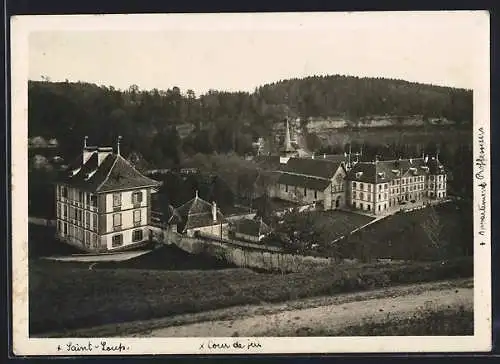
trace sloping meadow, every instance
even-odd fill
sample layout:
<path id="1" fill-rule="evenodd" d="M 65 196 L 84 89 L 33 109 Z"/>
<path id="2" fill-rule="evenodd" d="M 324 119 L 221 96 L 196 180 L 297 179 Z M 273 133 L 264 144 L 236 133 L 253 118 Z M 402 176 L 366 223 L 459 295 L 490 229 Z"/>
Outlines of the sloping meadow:
<path id="1" fill-rule="evenodd" d="M 239 305 L 285 301 L 294 299 L 359 291 L 394 285 L 473 276 L 472 259 L 462 258 L 446 262 L 382 264 L 343 264 L 299 273 L 283 274 L 262 274 L 246 269 L 231 269 L 204 271 L 172 271 L 129 269 L 92 269 L 76 267 L 53 262 L 33 265 L 30 270 L 29 293 L 30 303 L 30 335 L 43 336 L 43 334 L 129 321 L 142 320 L 205 311 Z"/>

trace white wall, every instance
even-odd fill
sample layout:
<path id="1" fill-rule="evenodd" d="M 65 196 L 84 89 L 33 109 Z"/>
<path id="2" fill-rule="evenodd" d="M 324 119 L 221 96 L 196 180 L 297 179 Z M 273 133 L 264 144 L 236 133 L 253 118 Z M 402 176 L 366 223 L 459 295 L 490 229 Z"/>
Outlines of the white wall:
<path id="1" fill-rule="evenodd" d="M 113 216 L 117 213 L 121 213 L 121 229 L 128 229 L 134 227 L 134 220 L 133 222 L 134 211 L 139 210 L 141 211 L 141 218 L 139 226 L 147 225 L 147 207 L 142 207 L 142 208 L 130 210 L 122 211 L 118 211 L 115 213 L 110 213 L 106 214 L 106 233 L 114 232 L 113 223 Z"/>
<path id="2" fill-rule="evenodd" d="M 198 231 L 203 234 L 213 235 L 215 237 L 220 238 L 221 236 L 221 230 L 222 232 L 222 238 L 227 238 L 227 233 L 228 225 L 227 223 L 225 224 L 217 224 L 209 226 L 196 228 L 187 230 L 187 232 L 186 232 L 188 236 L 194 236 L 195 232 Z"/>
<path id="3" fill-rule="evenodd" d="M 104 239 L 105 244 L 108 250 L 119 249 L 131 245 L 140 243 L 148 240 L 149 236 L 149 227 L 140 227 L 113 233 L 102 235 L 102 239 Z M 115 247 L 112 246 L 112 240 L 113 236 L 118 234 L 122 234 L 123 244 L 119 246 Z M 135 230 L 143 230 L 143 239 L 140 241 L 135 241 L 137 242 L 132 241 L 132 235 Z"/>
<path id="4" fill-rule="evenodd" d="M 373 212 L 374 208 L 375 199 L 373 191 L 376 189 L 376 185 L 364 182 L 353 181 L 348 181 L 348 188 L 350 188 L 351 203 L 354 208 L 354 202 L 356 205 L 356 209 L 361 209 L 361 204 L 363 204 L 362 211 L 369 211 Z M 353 188 L 353 182 L 357 185 Z M 361 198 L 361 193 L 363 193 L 363 198 Z M 367 208 L 370 207 L 370 209 Z"/>
<path id="5" fill-rule="evenodd" d="M 132 202 L 132 194 L 139 191 L 142 192 L 142 201 L 140 205 L 142 207 L 147 207 L 147 189 L 138 189 L 140 190 L 135 190 L 119 192 L 121 193 L 121 209 L 123 210 L 135 208 Z M 107 193 L 106 196 L 106 212 L 113 212 L 113 193 Z"/>
<path id="6" fill-rule="evenodd" d="M 284 200 L 289 201 L 301 203 L 312 203 L 315 201 L 319 201 L 324 200 L 325 196 L 323 191 L 317 191 L 316 198 L 315 197 L 314 190 L 307 189 L 307 195 L 304 195 L 304 188 L 295 186 L 288 186 L 288 191 L 287 193 L 285 185 L 278 185 L 276 196 L 277 197 Z"/>

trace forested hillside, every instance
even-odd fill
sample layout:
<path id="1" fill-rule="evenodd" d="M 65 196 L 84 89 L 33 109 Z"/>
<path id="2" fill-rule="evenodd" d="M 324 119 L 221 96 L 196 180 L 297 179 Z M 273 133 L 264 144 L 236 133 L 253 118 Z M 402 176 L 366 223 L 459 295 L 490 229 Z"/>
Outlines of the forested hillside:
<path id="1" fill-rule="evenodd" d="M 330 76 L 288 80 L 262 86 L 252 93 L 211 91 L 203 95 L 197 95 L 191 90 L 180 90 L 177 86 L 165 90 L 141 90 L 133 84 L 127 91 L 84 83 L 29 82 L 29 137 L 39 136 L 57 139 L 65 156 L 75 155 L 80 149 L 84 135 L 88 135 L 90 144 L 113 144 L 119 134 L 123 136 L 122 147 L 124 154 L 134 151 L 157 167 L 168 167 L 179 162 L 182 158 L 196 153 L 229 152 L 244 154 L 251 151 L 251 142 L 258 136 L 269 137 L 274 124 L 281 122 L 288 116 L 306 120 L 310 117 L 343 117 L 355 126 L 359 118 L 372 115 L 396 115 L 402 118 L 420 114 L 425 118 L 445 118 L 459 125 L 469 126 L 472 120 L 472 91 L 411 83 L 405 81 L 341 76 Z M 189 128 L 190 124 L 194 126 L 193 133 L 185 133 Z"/>

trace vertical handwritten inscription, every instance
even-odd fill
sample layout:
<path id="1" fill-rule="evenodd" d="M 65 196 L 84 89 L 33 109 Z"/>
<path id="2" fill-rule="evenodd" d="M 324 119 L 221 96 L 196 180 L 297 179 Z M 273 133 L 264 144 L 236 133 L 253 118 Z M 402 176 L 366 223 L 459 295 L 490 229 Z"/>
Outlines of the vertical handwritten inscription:
<path id="1" fill-rule="evenodd" d="M 477 132 L 478 148 L 478 154 L 474 162 L 475 166 L 476 166 L 475 179 L 478 183 L 479 191 L 477 200 L 479 215 L 479 219 L 478 234 L 481 236 L 485 236 L 487 232 L 486 224 L 487 194 L 487 184 L 489 181 L 489 176 L 486 175 L 487 164 L 485 132 L 483 127 L 480 127 Z M 480 241 L 480 245 L 485 245 L 484 241 Z"/>

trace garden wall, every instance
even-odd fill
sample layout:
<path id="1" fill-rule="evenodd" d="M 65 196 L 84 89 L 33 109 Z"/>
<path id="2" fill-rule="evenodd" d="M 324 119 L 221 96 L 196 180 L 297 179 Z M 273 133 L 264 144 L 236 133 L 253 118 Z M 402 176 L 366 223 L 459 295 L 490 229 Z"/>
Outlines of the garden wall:
<path id="1" fill-rule="evenodd" d="M 189 237 L 179 234 L 171 233 L 169 237 L 168 242 L 176 245 L 180 248 L 192 254 L 207 254 L 236 265 L 243 268 L 247 268 L 286 273 L 293 272 L 299 272 L 308 269 L 327 266 L 335 263 L 334 258 L 326 258 L 305 256 L 276 252 L 271 252 L 258 249 L 236 247 L 216 240 L 209 240 L 205 238 Z"/>

